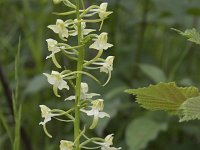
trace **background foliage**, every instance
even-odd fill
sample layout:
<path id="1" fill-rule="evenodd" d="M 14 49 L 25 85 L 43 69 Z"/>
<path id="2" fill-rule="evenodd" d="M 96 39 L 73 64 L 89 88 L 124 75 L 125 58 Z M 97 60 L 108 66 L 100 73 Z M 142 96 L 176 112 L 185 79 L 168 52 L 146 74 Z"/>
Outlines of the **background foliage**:
<path id="1" fill-rule="evenodd" d="M 200 121 L 194 121 L 178 124 L 178 118 L 174 117 L 169 117 L 165 112 L 149 112 L 139 107 L 134 101 L 135 97 L 129 95 L 123 92 L 126 89 L 147 86 L 152 83 L 157 83 L 161 81 L 176 81 L 180 86 L 191 85 L 200 86 L 200 71 L 199 67 L 200 63 L 199 59 L 200 55 L 199 47 L 186 41 L 183 37 L 179 35 L 169 28 L 176 28 L 182 30 L 193 27 L 198 29 L 199 25 L 200 7 L 200 0 L 168 0 L 164 1 L 158 0 L 109 0 L 110 9 L 115 12 L 105 24 L 104 30 L 110 34 L 110 42 L 116 46 L 105 55 L 116 55 L 113 77 L 109 85 L 104 88 L 100 88 L 92 81 L 88 81 L 92 92 L 102 93 L 106 103 L 106 110 L 111 116 L 111 120 L 103 120 L 98 126 L 95 131 L 90 133 L 92 135 L 98 134 L 104 136 L 110 133 L 114 133 L 116 146 L 120 146 L 127 150 L 195 150 L 200 149 Z M 11 149 L 11 143 L 14 138 L 15 123 L 13 119 L 12 103 L 11 99 L 16 87 L 15 73 L 14 69 L 19 40 L 21 36 L 21 51 L 18 70 L 19 74 L 19 96 L 16 102 L 18 106 L 22 103 L 21 130 L 21 149 L 32 150 L 53 150 L 58 149 L 59 138 L 72 138 L 73 134 L 72 126 L 68 125 L 64 126 L 58 122 L 54 121 L 48 125 L 49 130 L 54 136 L 53 140 L 46 137 L 39 123 L 41 119 L 39 107 L 40 104 L 45 104 L 49 106 L 64 108 L 69 106 L 63 106 L 63 102 L 57 99 L 53 94 L 51 89 L 42 73 L 51 70 L 55 66 L 48 60 L 44 60 L 48 53 L 45 39 L 53 36 L 52 32 L 47 29 L 46 26 L 55 22 L 56 16 L 51 14 L 54 10 L 59 12 L 66 9 L 60 5 L 54 6 L 50 0 L 0 0 L 0 26 L 1 30 L 0 35 L 0 73 L 1 77 L 0 96 L 0 149 Z M 60 61 L 73 67 L 74 64 L 70 64 L 65 59 L 60 56 Z M 102 1 L 96 0 L 89 0 L 85 3 L 99 3 Z M 72 93 L 62 93 L 68 96 Z M 106 77 L 97 75 L 103 79 Z M 87 122 L 83 116 L 83 121 Z"/>

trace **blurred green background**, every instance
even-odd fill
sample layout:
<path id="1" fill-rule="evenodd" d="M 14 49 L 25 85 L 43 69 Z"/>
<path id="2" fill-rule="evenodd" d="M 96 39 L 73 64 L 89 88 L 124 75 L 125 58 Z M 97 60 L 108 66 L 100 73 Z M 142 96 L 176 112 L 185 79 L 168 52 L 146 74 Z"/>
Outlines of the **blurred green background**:
<path id="1" fill-rule="evenodd" d="M 175 81 L 181 86 L 191 85 L 200 86 L 200 54 L 199 47 L 187 41 L 170 28 L 174 28 L 182 30 L 189 28 L 199 28 L 200 4 L 200 0 L 108 0 L 109 4 L 109 9 L 115 11 L 104 24 L 103 31 L 109 32 L 110 38 L 110 42 L 116 46 L 105 52 L 105 57 L 109 55 L 115 55 L 114 69 L 112 79 L 108 85 L 104 88 L 87 79 L 83 79 L 89 83 L 91 92 L 101 93 L 105 101 L 105 111 L 111 115 L 111 119 L 102 119 L 96 130 L 88 132 L 90 136 L 98 135 L 105 136 L 111 133 L 115 134 L 114 142 L 117 147 L 121 146 L 125 150 L 200 150 L 200 121 L 193 121 L 185 123 L 178 123 L 178 118 L 170 116 L 163 112 L 149 112 L 140 107 L 134 101 L 134 97 L 124 93 L 124 90 L 130 88 L 136 88 L 159 82 Z M 7 150 L 12 149 L 8 134 L 4 123 L 7 122 L 13 138 L 13 133 L 15 125 L 12 114 L 12 94 L 16 85 L 14 67 L 19 39 L 21 36 L 21 48 L 19 74 L 19 98 L 16 103 L 22 103 L 22 127 L 21 150 L 57 150 L 61 139 L 69 139 L 73 137 L 73 127 L 69 124 L 64 124 L 54 120 L 48 123 L 48 131 L 54 135 L 53 139 L 49 139 L 44 133 L 42 127 L 38 124 L 42 120 L 39 105 L 44 104 L 52 108 L 65 108 L 69 107 L 67 103 L 63 106 L 63 101 L 55 97 L 52 91 L 52 87 L 48 84 L 42 73 L 56 69 L 50 60 L 45 59 L 48 54 L 46 39 L 51 37 L 58 38 L 51 31 L 47 29 L 47 25 L 55 23 L 57 16 L 52 14 L 53 11 L 60 12 L 67 9 L 61 5 L 53 5 L 52 0 L 0 0 L 0 93 L 0 150 Z M 68 66 L 74 66 L 74 64 L 59 55 L 59 62 Z M 89 5 L 93 3 L 100 4 L 103 0 L 86 0 L 86 4 Z M 97 73 L 96 76 L 103 80 L 105 75 Z M 82 122 L 89 122 L 84 115 Z M 73 93 L 64 91 L 67 97 Z"/>

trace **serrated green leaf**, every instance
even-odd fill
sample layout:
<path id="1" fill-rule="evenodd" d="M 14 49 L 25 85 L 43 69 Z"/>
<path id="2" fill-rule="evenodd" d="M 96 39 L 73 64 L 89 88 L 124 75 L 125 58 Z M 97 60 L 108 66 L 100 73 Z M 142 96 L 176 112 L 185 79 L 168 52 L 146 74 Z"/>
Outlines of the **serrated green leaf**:
<path id="1" fill-rule="evenodd" d="M 189 98 L 199 96 L 199 92 L 197 88 L 195 87 L 177 87 L 177 85 L 173 82 L 169 82 L 171 83 L 160 83 L 156 85 L 151 85 L 148 87 L 143 88 L 126 90 L 126 92 L 130 94 L 137 95 L 136 101 L 143 107 L 147 109 L 154 110 L 163 110 L 173 114 L 178 114 L 180 105 Z"/>
<path id="2" fill-rule="evenodd" d="M 186 121 L 197 119 L 200 119 L 200 96 L 195 97 L 191 98 L 190 98 L 185 101 L 180 107 L 181 113 L 181 117 L 179 121 L 181 122 Z"/>
<path id="3" fill-rule="evenodd" d="M 195 43 L 200 45 L 200 35 L 198 31 L 194 28 L 190 29 L 188 29 L 183 32 L 179 30 L 175 29 L 172 30 L 174 30 L 178 32 L 180 32 L 178 33 L 188 38 L 188 40 Z"/>
<path id="4" fill-rule="evenodd" d="M 159 123 L 152 120 L 148 118 L 144 117 L 143 118 L 139 118 L 135 120 L 132 121 L 129 125 L 126 131 L 126 142 L 129 147 L 130 150 L 139 150 L 145 148 L 149 142 L 157 138 L 159 132 L 167 129 L 167 124 L 165 123 Z"/>

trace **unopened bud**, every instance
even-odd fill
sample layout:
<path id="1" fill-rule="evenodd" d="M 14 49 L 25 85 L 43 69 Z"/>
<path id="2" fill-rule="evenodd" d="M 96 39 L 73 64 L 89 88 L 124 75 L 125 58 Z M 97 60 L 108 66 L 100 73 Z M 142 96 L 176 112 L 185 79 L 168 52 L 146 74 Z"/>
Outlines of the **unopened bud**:
<path id="1" fill-rule="evenodd" d="M 54 5 L 55 4 L 59 4 L 62 0 L 53 0 Z"/>

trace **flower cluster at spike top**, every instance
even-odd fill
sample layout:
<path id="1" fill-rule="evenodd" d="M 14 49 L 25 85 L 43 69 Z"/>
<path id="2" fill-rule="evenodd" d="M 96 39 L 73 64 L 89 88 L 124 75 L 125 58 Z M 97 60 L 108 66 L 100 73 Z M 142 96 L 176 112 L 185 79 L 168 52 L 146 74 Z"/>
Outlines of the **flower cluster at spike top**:
<path id="1" fill-rule="evenodd" d="M 63 98 L 64 102 L 74 101 L 74 107 L 68 110 L 51 109 L 44 105 L 40 105 L 41 112 L 44 119 L 45 120 L 39 123 L 43 126 L 45 134 L 51 138 L 53 136 L 47 131 L 46 124 L 53 118 L 60 121 L 69 122 L 73 123 L 75 128 L 77 127 L 76 120 L 80 118 L 80 116 L 76 116 L 76 107 L 80 113 L 84 113 L 88 116 L 92 116 L 93 120 L 89 128 L 90 129 L 94 129 L 98 123 L 99 119 L 105 117 L 109 118 L 111 116 L 103 111 L 104 107 L 104 100 L 100 98 L 100 94 L 94 93 L 89 93 L 89 87 L 87 83 L 82 82 L 80 76 L 79 76 L 80 82 L 79 92 L 77 90 L 78 80 L 77 82 L 78 75 L 84 75 L 88 76 L 88 77 L 93 79 L 99 83 L 101 83 L 98 79 L 91 74 L 84 70 L 97 70 L 104 73 L 108 76 L 107 80 L 101 85 L 105 86 L 109 82 L 111 78 L 111 74 L 113 67 L 114 56 L 109 56 L 105 59 L 101 58 L 103 52 L 114 46 L 108 42 L 108 33 L 104 32 L 100 32 L 105 19 L 113 12 L 107 10 L 108 3 L 103 3 L 99 5 L 101 6 L 95 5 L 90 6 L 86 9 L 82 0 L 82 9 L 80 9 L 79 0 L 76 0 L 76 4 L 69 0 L 53 0 L 54 4 L 58 4 L 62 3 L 67 6 L 70 11 L 62 13 L 54 13 L 58 15 L 76 15 L 77 17 L 73 19 L 65 20 L 57 19 L 55 24 L 47 26 L 48 28 L 58 35 L 60 41 L 50 38 L 46 40 L 50 54 L 45 59 L 52 59 L 53 64 L 59 69 L 63 68 L 59 61 L 56 57 L 57 53 L 61 53 L 69 59 L 76 62 L 83 69 L 74 71 L 65 69 L 61 71 L 57 71 L 53 70 L 50 74 L 44 73 L 49 83 L 52 85 L 55 96 L 60 97 L 59 90 L 64 90 L 62 89 L 70 90 L 70 85 L 73 87 L 75 95 Z M 85 126 L 83 130 L 78 128 L 79 133 L 77 137 L 73 141 L 63 140 L 63 138 L 60 142 L 60 150 L 71 150 L 90 149 L 113 150 L 122 149 L 118 148 L 112 147 L 113 143 L 113 133 L 103 138 L 94 137 L 90 138 L 85 134 L 86 128 Z M 89 60 L 85 60 L 84 57 L 82 62 L 79 62 L 80 50 L 83 50 L 84 47 L 89 44 L 89 49 L 96 50 L 96 55 L 93 59 Z M 100 34 L 94 34 L 95 29 L 87 29 L 86 25 L 90 23 L 99 23 L 100 25 L 99 30 Z M 69 45 L 69 38 L 72 36 L 77 36 L 79 41 L 77 45 L 73 46 Z M 97 16 L 97 19 L 87 19 L 91 17 L 95 18 L 92 16 Z M 89 147 L 87 146 L 89 143 L 94 145 L 94 147 Z M 60 119 L 59 116 L 66 117 L 66 119 Z M 76 103 L 77 98 L 81 99 Z M 80 93 L 79 94 L 78 97 L 76 93 Z M 79 141 L 83 141 L 82 143 Z"/>

